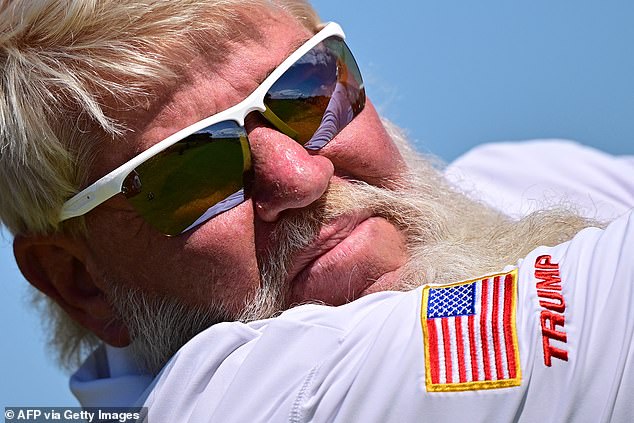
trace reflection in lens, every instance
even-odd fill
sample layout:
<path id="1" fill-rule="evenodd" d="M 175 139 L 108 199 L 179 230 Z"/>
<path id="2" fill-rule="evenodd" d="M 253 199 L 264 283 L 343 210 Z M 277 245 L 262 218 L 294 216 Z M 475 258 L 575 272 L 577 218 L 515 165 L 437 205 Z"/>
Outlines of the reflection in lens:
<path id="1" fill-rule="evenodd" d="M 319 149 L 329 141 L 361 111 L 365 103 L 365 95 L 362 79 L 356 63 L 350 51 L 342 40 L 332 36 L 314 47 L 284 73 L 266 94 L 265 105 L 294 132 L 291 135 L 285 127 L 277 127 L 280 131 L 285 132 L 310 149 Z M 276 125 L 275 121 L 271 120 L 272 125 Z"/>
<path id="2" fill-rule="evenodd" d="M 243 174 L 250 169 L 250 157 L 245 130 L 232 121 L 224 121 L 206 128 L 187 137 L 140 165 L 126 179 L 122 190 L 135 208 L 147 221 L 157 229 L 167 235 L 177 235 L 233 207 L 244 200 L 243 187 Z"/>

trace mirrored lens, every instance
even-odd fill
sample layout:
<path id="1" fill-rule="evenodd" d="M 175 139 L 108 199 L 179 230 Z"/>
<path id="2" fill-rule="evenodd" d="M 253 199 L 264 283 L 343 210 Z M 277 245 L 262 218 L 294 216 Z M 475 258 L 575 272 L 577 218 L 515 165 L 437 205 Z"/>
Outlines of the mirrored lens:
<path id="1" fill-rule="evenodd" d="M 319 149 L 329 141 L 361 111 L 365 104 L 365 94 L 362 79 L 357 65 L 349 49 L 343 41 L 336 37 L 331 37 L 314 47 L 284 73 L 266 94 L 264 102 L 268 109 L 275 115 L 273 119 L 263 113 L 279 130 L 292 137 L 309 149 Z M 285 125 L 276 125 L 278 118 Z"/>
<path id="2" fill-rule="evenodd" d="M 232 121 L 224 121 L 206 128 L 191 135 L 150 159 L 135 169 L 124 181 L 122 191 L 140 214 L 157 229 L 167 235 L 177 235 L 231 208 L 244 201 L 244 177 L 251 167 L 249 148 L 245 130 Z"/>
<path id="3" fill-rule="evenodd" d="M 234 121 L 224 121 L 206 128 L 182 140 L 145 162 L 128 175 L 121 190 L 141 215 L 158 230 L 168 235 L 177 235 L 245 201 L 245 176 L 252 168 L 246 131 Z M 267 108 L 263 115 L 276 127 L 302 144 L 308 149 L 320 149 L 360 113 L 365 104 L 365 93 L 362 80 L 357 64 L 345 43 L 337 37 L 331 37 L 318 44 L 287 70 L 275 83 L 265 96 L 264 102 Z"/>

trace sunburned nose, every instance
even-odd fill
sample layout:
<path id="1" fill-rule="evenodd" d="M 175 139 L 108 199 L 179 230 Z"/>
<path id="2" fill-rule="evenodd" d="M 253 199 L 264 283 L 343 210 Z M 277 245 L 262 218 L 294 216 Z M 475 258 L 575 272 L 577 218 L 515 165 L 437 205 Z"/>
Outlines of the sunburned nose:
<path id="1" fill-rule="evenodd" d="M 269 222 L 276 221 L 281 213 L 286 210 L 306 207 L 322 196 L 326 190 L 330 180 L 334 173 L 334 166 L 330 160 L 316 153 L 307 151 L 302 145 L 275 129 L 269 127 L 258 119 L 250 116 L 246 124 L 252 151 L 252 158 L 254 173 L 253 199 L 257 215 L 264 221 Z"/>

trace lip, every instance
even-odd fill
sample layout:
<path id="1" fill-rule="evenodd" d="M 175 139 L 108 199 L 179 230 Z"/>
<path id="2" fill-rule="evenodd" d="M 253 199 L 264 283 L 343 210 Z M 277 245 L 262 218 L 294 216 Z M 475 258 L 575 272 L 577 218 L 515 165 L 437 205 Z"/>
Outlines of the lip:
<path id="1" fill-rule="evenodd" d="M 342 217 L 324 227 L 314 241 L 295 258 L 295 264 L 288 277 L 292 292 L 292 302 L 297 303 L 316 300 L 331 305 L 341 305 L 364 295 L 381 276 L 381 266 L 375 266 L 367 261 L 368 253 L 373 251 L 373 242 L 380 242 L 377 237 L 387 225 L 394 229 L 384 218 L 374 216 L 368 211 L 361 211 L 351 215 Z"/>
<path id="2" fill-rule="evenodd" d="M 346 239 L 359 225 L 372 216 L 369 210 L 358 211 L 351 215 L 345 215 L 322 227 L 319 233 L 311 243 L 295 257 L 293 267 L 287 278 L 290 282 L 294 279 L 318 258 L 331 250 Z"/>

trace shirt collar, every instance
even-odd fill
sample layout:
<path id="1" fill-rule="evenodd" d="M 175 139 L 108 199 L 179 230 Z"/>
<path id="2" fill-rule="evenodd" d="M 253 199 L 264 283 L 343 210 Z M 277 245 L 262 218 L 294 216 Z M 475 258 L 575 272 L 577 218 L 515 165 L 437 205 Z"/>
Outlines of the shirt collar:
<path id="1" fill-rule="evenodd" d="M 141 370 L 137 365 L 130 347 L 118 348 L 106 345 L 102 345 L 89 356 L 78 370 L 70 378 L 70 389 L 83 407 L 129 407 L 141 405 L 147 395 L 146 390 L 153 380 L 153 376 Z"/>

